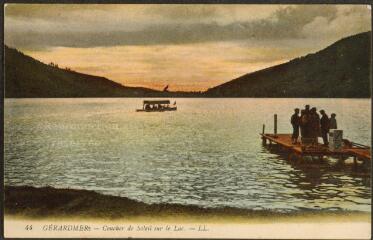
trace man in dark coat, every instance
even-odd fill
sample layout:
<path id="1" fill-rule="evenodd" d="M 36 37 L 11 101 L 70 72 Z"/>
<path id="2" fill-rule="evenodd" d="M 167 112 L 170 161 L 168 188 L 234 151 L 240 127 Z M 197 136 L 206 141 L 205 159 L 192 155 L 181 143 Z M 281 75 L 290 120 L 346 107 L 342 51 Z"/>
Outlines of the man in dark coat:
<path id="1" fill-rule="evenodd" d="M 300 121 L 300 133 L 302 138 L 306 138 L 307 136 L 306 128 L 307 122 L 307 117 L 305 113 L 305 110 L 303 109 L 301 110 Z"/>
<path id="2" fill-rule="evenodd" d="M 304 108 L 305 114 L 309 114 L 310 112 L 310 105 L 305 105 L 305 110 Z"/>
<path id="3" fill-rule="evenodd" d="M 301 112 L 301 124 L 302 138 L 309 138 L 309 127 L 310 109 L 310 105 L 305 105 L 305 110 L 304 108 Z"/>
<path id="4" fill-rule="evenodd" d="M 292 141 L 293 144 L 297 144 L 297 141 L 299 136 L 300 118 L 299 114 L 299 110 L 297 107 L 295 110 L 294 108 L 294 113 L 291 117 L 291 123 L 293 128 Z"/>
<path id="5" fill-rule="evenodd" d="M 310 111 L 309 131 L 310 136 L 308 137 L 312 138 L 312 143 L 315 144 L 317 143 L 317 139 L 320 134 L 320 118 L 318 112 L 317 114 L 317 110 L 314 106 Z"/>
<path id="6" fill-rule="evenodd" d="M 325 112 L 324 110 L 320 110 L 320 114 L 322 115 L 320 122 L 321 132 L 321 137 L 322 135 L 324 145 L 328 145 L 328 135 L 330 127 L 330 123 L 329 118 Z"/>
<path id="7" fill-rule="evenodd" d="M 331 116 L 330 120 L 330 124 L 329 128 L 332 129 L 337 129 L 337 122 L 335 116 L 336 118 L 336 114 L 334 113 L 332 113 Z"/>

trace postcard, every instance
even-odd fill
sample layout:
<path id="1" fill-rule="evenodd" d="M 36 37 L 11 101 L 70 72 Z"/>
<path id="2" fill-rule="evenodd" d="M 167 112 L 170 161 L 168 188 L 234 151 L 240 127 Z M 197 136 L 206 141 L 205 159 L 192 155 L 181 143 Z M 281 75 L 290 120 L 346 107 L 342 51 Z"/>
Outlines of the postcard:
<path id="1" fill-rule="evenodd" d="M 97 4 L 61 3 L 55 4 L 7 3 L 4 7 L 4 187 L 4 238 L 132 238 L 349 239 L 371 239 L 371 59 L 371 5 L 312 4 Z"/>

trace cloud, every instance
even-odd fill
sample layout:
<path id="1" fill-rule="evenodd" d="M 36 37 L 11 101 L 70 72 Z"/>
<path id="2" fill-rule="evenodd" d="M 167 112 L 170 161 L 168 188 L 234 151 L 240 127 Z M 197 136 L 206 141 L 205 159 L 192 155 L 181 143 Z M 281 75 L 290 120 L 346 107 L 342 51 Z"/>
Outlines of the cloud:
<path id="1" fill-rule="evenodd" d="M 329 19 L 324 16 L 319 16 L 315 18 L 310 22 L 305 25 L 302 29 L 302 33 L 305 37 L 322 38 L 328 38 L 333 37 L 339 39 L 346 36 L 351 35 L 362 32 L 371 30 L 370 18 L 371 10 L 364 6 L 352 6 L 342 5 L 337 7 L 336 15 L 333 19 Z"/>
<path id="2" fill-rule="evenodd" d="M 268 6 L 270 15 L 258 14 L 262 17 L 255 18 L 250 5 L 243 5 L 238 7 L 234 5 L 180 5 L 93 5 L 42 5 L 27 7 L 15 7 L 10 3 L 6 8 L 5 21 L 5 43 L 11 46 L 27 49 L 38 49 L 61 46 L 68 47 L 81 47 L 85 48 L 104 46 L 140 45 L 184 44 L 226 41 L 247 40 L 251 41 L 312 38 L 313 33 L 320 38 L 324 37 L 331 38 L 335 35 L 341 36 L 356 32 L 370 30 L 370 13 L 365 6 L 312 5 L 278 6 L 275 11 L 273 6 Z M 348 27 L 343 24 L 349 21 Z M 249 14 L 245 17 L 245 10 Z"/>
<path id="3" fill-rule="evenodd" d="M 267 17 L 279 7 L 275 5 L 245 5 L 236 4 L 232 5 L 220 4 L 154 4 L 6 4 L 5 11 L 6 16 L 13 18 L 39 19 L 43 19 L 51 21 L 55 21 L 61 18 L 65 20 L 73 18 L 87 18 L 98 16 L 114 16 L 123 20 L 132 18 L 132 21 L 147 21 L 156 19 L 160 22 L 186 22 L 200 22 L 204 20 L 212 20 L 222 22 L 230 22 L 244 19 L 261 18 Z M 100 19 L 101 21 L 106 19 Z"/>
<path id="4" fill-rule="evenodd" d="M 219 16 L 219 7 L 215 5 L 216 6 L 206 5 L 198 5 L 198 7 L 193 7 L 193 5 L 171 5 L 167 7 L 160 5 L 156 6 L 147 9 L 146 13 L 151 14 L 158 15 L 159 17 L 166 18 L 174 20 L 178 19 L 187 20 L 195 19 L 202 20 L 208 18 L 215 17 Z"/>
<path id="5" fill-rule="evenodd" d="M 110 4 L 6 4 L 5 7 L 6 17 L 16 17 L 28 19 L 48 19 L 48 20 L 61 18 L 65 19 L 70 17 L 76 13 L 80 14 L 85 12 L 98 11 L 104 12 L 107 11 L 109 12 L 118 9 L 118 5 Z"/>
<path id="6" fill-rule="evenodd" d="M 57 63 L 62 67 L 69 67 L 74 70 L 106 77 L 129 86 L 142 86 L 161 89 L 169 83 L 172 90 L 203 90 L 230 80 L 241 75 L 271 66 L 321 49 L 343 37 L 356 33 L 370 30 L 370 10 L 364 5 L 122 5 L 44 4 L 40 5 L 20 4 L 7 4 L 5 12 L 5 43 L 20 50 L 46 63 L 51 62 Z"/>

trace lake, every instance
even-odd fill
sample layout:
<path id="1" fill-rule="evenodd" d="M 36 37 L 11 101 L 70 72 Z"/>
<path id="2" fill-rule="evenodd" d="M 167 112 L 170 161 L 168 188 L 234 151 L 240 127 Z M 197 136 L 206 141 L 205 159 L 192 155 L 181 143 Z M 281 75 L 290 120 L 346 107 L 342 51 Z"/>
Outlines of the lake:
<path id="1" fill-rule="evenodd" d="M 108 99 L 92 98 L 88 99 L 6 99 L 4 117 L 5 185 L 51 186 L 58 188 L 68 188 L 94 190 L 100 193 L 126 197 L 148 203 L 170 203 L 191 204 L 206 207 L 222 207 L 227 206 L 258 210 L 267 209 L 280 212 L 306 210 L 353 210 L 370 212 L 371 204 L 370 178 L 355 175 L 346 171 L 330 171 L 321 167 L 298 167 L 279 155 L 262 146 L 259 134 L 262 130 L 262 124 L 266 124 L 266 132 L 273 132 L 273 114 L 278 113 L 278 133 L 291 133 L 290 117 L 295 107 L 303 108 L 306 103 L 325 110 L 329 116 L 333 112 L 337 114 L 338 127 L 344 130 L 344 138 L 366 145 L 371 143 L 371 99 L 177 99 L 177 112 L 135 112 L 136 108 L 142 108 L 142 98 L 112 98 Z"/>

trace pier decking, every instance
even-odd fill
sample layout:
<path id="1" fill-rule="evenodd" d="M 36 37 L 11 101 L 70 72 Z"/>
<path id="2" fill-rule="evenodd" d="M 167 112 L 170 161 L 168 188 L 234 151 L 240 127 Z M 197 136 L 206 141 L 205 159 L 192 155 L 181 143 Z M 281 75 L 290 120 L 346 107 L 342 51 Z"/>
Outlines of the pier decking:
<path id="1" fill-rule="evenodd" d="M 291 138 L 291 134 L 266 134 L 262 133 L 261 135 L 263 142 L 263 144 L 267 144 L 267 140 L 270 145 L 276 144 L 287 150 L 291 153 L 293 153 L 299 157 L 307 156 L 323 158 L 325 156 L 337 157 L 341 160 L 348 157 L 354 157 L 354 163 L 356 164 L 357 160 L 361 160 L 365 164 L 371 161 L 371 148 L 358 144 L 354 144 L 353 142 L 351 146 L 344 146 L 341 150 L 335 151 L 331 151 L 328 147 L 321 144 L 309 145 L 303 145 L 299 143 L 297 144 L 293 144 Z"/>

